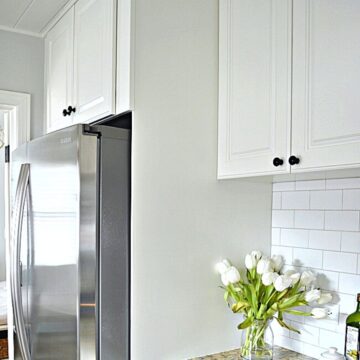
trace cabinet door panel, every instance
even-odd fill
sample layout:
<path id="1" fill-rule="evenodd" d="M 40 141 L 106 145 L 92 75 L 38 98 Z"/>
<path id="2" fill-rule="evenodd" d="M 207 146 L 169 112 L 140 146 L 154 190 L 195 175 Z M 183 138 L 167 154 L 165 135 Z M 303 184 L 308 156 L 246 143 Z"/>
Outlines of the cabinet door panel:
<path id="1" fill-rule="evenodd" d="M 75 39 L 74 52 L 75 104 L 76 108 L 75 119 L 76 123 L 84 123 L 92 121 L 114 113 L 115 77 L 115 51 L 114 22 L 115 10 L 114 0 L 79 0 L 75 6 Z"/>
<path id="2" fill-rule="evenodd" d="M 294 2 L 293 67 L 293 114 L 292 153 L 300 158 L 300 164 L 293 167 L 292 172 L 319 169 L 334 169 L 355 166 L 360 163 L 360 68 L 359 64 L 360 54 L 360 2 L 356 0 L 319 0 L 315 1 L 305 0 L 298 0 Z"/>
<path id="3" fill-rule="evenodd" d="M 45 56 L 46 112 L 46 131 L 49 132 L 68 126 L 72 124 L 72 116 L 63 117 L 63 109 L 67 109 L 68 106 L 72 104 L 73 98 L 73 35 L 74 11 L 72 7 L 51 30 L 47 34 L 45 40 Z"/>
<path id="4" fill-rule="evenodd" d="M 286 160 L 290 149 L 291 52 L 291 1 L 285 0 L 220 0 L 219 99 L 219 142 L 218 177 L 223 178 L 272 174 L 288 172 L 289 168 Z M 281 166 L 275 167 L 272 160 L 276 157 L 282 158 L 285 163 Z"/>

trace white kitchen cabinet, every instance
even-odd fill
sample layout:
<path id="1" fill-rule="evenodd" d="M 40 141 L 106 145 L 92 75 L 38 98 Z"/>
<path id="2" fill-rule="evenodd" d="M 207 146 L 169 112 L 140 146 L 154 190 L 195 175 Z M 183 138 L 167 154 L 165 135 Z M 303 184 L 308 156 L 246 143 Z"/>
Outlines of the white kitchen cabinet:
<path id="1" fill-rule="evenodd" d="M 346 0 L 342 1 L 330 0 L 295 0 L 294 5 L 293 32 L 293 85 L 292 144 L 292 153 L 300 158 L 300 163 L 292 167 L 292 172 L 351 167 L 360 165 L 360 69 L 359 63 L 360 55 L 360 2 L 356 0 Z"/>
<path id="2" fill-rule="evenodd" d="M 46 99 L 46 133 L 76 123 L 90 123 L 110 115 L 131 111 L 133 107 L 133 80 L 132 65 L 133 61 L 132 0 L 80 0 L 75 2 L 64 15 L 59 14 L 46 35 L 45 42 L 45 58 L 46 68 L 45 75 Z M 64 116 L 64 110 L 68 113 Z"/>
<path id="3" fill-rule="evenodd" d="M 289 1 L 283 0 L 220 0 L 219 105 L 218 178 L 226 178 L 272 174 L 293 173 L 306 171 L 339 169 L 360 166 L 360 69 L 359 65 L 360 53 L 360 3 L 356 0 L 320 0 L 316 1 L 304 0 Z M 276 157 L 283 159 L 283 165 L 274 166 L 272 160 Z"/>
<path id="4" fill-rule="evenodd" d="M 74 116 L 75 123 L 87 123 L 115 113 L 115 71 L 116 47 L 115 42 L 116 36 L 115 29 L 116 9 L 114 0 L 79 0 L 75 5 L 75 30 L 74 53 L 74 102 L 76 109 Z"/>
<path id="5" fill-rule="evenodd" d="M 286 158 L 290 151 L 291 87 L 291 0 L 220 0 L 219 99 L 218 178 L 224 178 L 285 173 L 289 171 L 289 166 Z"/>
<path id="6" fill-rule="evenodd" d="M 74 10 L 72 7 L 47 34 L 45 40 L 45 76 L 46 80 L 45 84 L 46 108 L 46 122 L 47 132 L 53 131 L 71 125 L 72 123 L 72 114 L 65 116 L 62 111 L 72 104 L 73 98 L 73 38 Z"/>

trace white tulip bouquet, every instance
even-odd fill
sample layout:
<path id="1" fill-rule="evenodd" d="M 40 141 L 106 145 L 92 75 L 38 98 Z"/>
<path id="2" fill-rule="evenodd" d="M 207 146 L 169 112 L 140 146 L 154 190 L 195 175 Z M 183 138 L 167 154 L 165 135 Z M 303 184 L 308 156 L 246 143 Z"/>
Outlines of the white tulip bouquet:
<path id="1" fill-rule="evenodd" d="M 238 325 L 238 329 L 246 329 L 246 339 L 243 344 L 240 354 L 245 358 L 250 358 L 253 354 L 262 355 L 259 351 L 265 347 L 264 332 L 269 320 L 274 318 L 281 326 L 295 332 L 300 332 L 284 321 L 284 313 L 301 316 L 310 316 L 316 319 L 325 318 L 330 312 L 324 307 L 316 307 L 307 312 L 294 308 L 302 306 L 309 306 L 315 303 L 323 305 L 333 300 L 331 295 L 313 287 L 316 278 L 311 271 L 305 271 L 301 274 L 293 270 L 282 272 L 283 264 L 283 258 L 277 254 L 270 258 L 265 256 L 259 251 L 253 251 L 245 257 L 246 276 L 241 276 L 239 270 L 226 259 L 216 264 L 216 270 L 221 275 L 222 287 L 225 291 L 224 298 L 228 305 L 234 313 L 242 313 L 244 317 L 243 321 Z M 260 326 L 253 326 L 254 322 L 263 324 Z"/>

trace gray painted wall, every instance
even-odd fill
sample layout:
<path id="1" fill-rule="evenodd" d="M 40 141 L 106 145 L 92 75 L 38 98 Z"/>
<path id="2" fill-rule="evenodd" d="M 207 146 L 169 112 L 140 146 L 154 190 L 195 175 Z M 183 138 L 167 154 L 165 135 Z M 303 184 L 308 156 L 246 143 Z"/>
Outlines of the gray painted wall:
<path id="1" fill-rule="evenodd" d="M 4 175 L 5 177 L 4 168 L 4 148 L 1 148 L 0 151 L 0 207 L 0 281 L 5 281 L 6 276 L 5 255 L 5 230 L 4 232 L 5 224 L 5 207 L 4 200 L 5 202 L 4 193 Z M 4 119 L 3 114 L 0 110 L 0 128 L 3 129 L 4 125 Z"/>
<path id="2" fill-rule="evenodd" d="M 43 104 L 44 82 L 44 50 L 43 39 L 25 35 L 0 30 L 0 89 L 5 90 L 21 92 L 25 92 L 31 94 L 31 139 L 40 136 L 43 132 L 43 118 L 44 108 Z"/>
<path id="3" fill-rule="evenodd" d="M 270 252 L 271 184 L 258 179 L 220 181 L 216 180 L 217 158 L 218 15 L 218 0 L 136 0 L 135 81 L 135 106 L 133 130 L 133 192 L 132 353 L 133 360 L 158 359 L 183 359 L 239 347 L 240 334 L 236 327 L 240 320 L 225 305 L 219 279 L 213 269 L 215 262 L 223 257 L 229 257 L 241 266 L 247 251 L 256 248 Z"/>

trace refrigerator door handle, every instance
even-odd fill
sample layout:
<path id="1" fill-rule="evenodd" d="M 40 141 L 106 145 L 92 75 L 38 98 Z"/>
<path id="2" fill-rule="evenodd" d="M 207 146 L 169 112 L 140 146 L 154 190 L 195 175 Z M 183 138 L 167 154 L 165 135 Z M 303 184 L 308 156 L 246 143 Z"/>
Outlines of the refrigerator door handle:
<path id="1" fill-rule="evenodd" d="M 27 195 L 29 181 L 30 169 L 30 164 L 22 164 L 20 170 L 16 192 L 13 211 L 13 225 L 11 243 L 11 293 L 15 324 L 16 331 L 19 343 L 20 350 L 23 360 L 31 360 L 30 351 L 26 331 L 22 305 L 21 288 L 21 280 L 20 255 L 21 241 L 22 227 L 24 211 Z"/>

